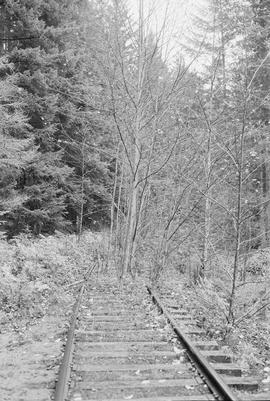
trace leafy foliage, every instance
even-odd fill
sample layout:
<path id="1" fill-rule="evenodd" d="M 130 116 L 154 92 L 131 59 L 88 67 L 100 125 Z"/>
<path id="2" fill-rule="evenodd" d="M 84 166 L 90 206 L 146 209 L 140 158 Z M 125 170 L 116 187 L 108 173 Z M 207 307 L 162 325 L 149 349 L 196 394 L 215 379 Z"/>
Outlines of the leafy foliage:
<path id="1" fill-rule="evenodd" d="M 0 240 L 0 245 L 1 265 L 0 274 L 2 285 L 0 291 L 1 316 L 5 320 L 15 316 L 22 317 L 36 317 L 43 316 L 49 306 L 59 302 L 65 302 L 69 300 L 69 294 L 73 283 L 82 279 L 84 273 L 96 263 L 97 256 L 102 258 L 106 252 L 106 243 L 98 234 L 84 233 L 79 244 L 74 235 L 66 236 L 59 233 L 57 236 L 47 236 L 46 238 L 34 239 L 31 235 L 21 234 L 9 243 L 4 240 Z M 76 285 L 74 289 L 76 292 Z"/>

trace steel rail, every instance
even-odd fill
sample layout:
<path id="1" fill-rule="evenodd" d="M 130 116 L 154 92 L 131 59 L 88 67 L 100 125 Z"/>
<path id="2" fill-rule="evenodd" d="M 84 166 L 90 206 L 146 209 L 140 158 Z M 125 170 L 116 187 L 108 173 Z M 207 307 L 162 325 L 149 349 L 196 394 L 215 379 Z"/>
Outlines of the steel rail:
<path id="1" fill-rule="evenodd" d="M 69 328 L 62 362 L 60 366 L 58 380 L 56 384 L 55 394 L 54 401 L 65 401 L 68 393 L 68 387 L 71 370 L 71 364 L 73 355 L 74 347 L 74 338 L 77 319 L 82 299 L 87 281 L 93 272 L 96 266 L 96 264 L 90 268 L 89 268 L 85 276 L 85 279 L 80 289 L 79 295 L 73 307 L 73 310 L 70 327 Z"/>
<path id="2" fill-rule="evenodd" d="M 234 394 L 226 383 L 222 379 L 212 367 L 207 360 L 193 343 L 189 336 L 180 329 L 175 320 L 165 308 L 162 303 L 158 295 L 147 285 L 147 289 L 152 298 L 154 302 L 162 312 L 168 321 L 171 325 L 174 331 L 179 339 L 184 345 L 190 358 L 194 363 L 196 367 L 206 380 L 207 384 L 215 396 L 220 398 L 224 401 L 239 401 L 239 398 Z"/>

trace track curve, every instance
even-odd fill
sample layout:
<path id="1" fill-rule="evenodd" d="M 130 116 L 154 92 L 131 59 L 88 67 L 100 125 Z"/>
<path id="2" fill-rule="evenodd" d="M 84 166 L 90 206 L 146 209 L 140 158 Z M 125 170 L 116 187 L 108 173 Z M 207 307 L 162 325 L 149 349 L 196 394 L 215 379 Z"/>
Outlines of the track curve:
<path id="1" fill-rule="evenodd" d="M 85 286 L 81 291 L 74 309 L 74 318 L 71 326 L 66 349 L 68 355 L 64 357 L 55 396 L 55 401 L 122 401 L 126 400 L 141 401 L 238 401 L 239 399 L 229 386 L 217 373 L 209 363 L 206 356 L 200 350 L 209 348 L 209 342 L 201 342 L 199 347 L 193 344 L 187 333 L 180 329 L 174 319 L 166 309 L 163 302 L 153 290 L 139 287 L 134 284 L 128 284 L 121 290 L 117 282 L 103 277 L 93 284 Z M 270 401 L 264 395 L 245 400 Z M 210 354 L 215 355 L 215 344 Z M 197 330 L 190 328 L 191 333 Z"/>

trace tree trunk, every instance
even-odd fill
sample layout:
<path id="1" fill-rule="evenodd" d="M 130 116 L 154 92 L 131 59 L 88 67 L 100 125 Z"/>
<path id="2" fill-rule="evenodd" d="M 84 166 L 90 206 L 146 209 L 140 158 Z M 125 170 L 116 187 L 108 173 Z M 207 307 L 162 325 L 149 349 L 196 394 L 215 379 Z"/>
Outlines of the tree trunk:
<path id="1" fill-rule="evenodd" d="M 135 256 L 136 229 L 137 215 L 138 193 L 139 188 L 138 185 L 138 168 L 136 167 L 132 181 L 131 187 L 130 206 L 130 213 L 127 232 L 127 239 L 126 244 L 124 264 L 123 271 L 124 275 L 127 272 L 131 273 L 133 269 L 133 265 L 135 262 L 134 258 Z M 140 166 L 139 165 L 140 159 L 140 155 L 137 143 L 135 145 L 134 166 Z"/>
<path id="2" fill-rule="evenodd" d="M 270 175 L 268 161 L 267 162 L 265 155 L 264 158 L 265 160 L 261 167 L 261 176 L 262 196 L 263 204 L 261 212 L 261 226 L 263 235 L 262 246 L 265 247 L 269 247 L 270 245 L 270 204 L 269 199 L 268 201 L 270 195 L 269 188 L 269 179 Z"/>
<path id="3" fill-rule="evenodd" d="M 85 169 L 85 138 L 82 143 L 81 154 L 82 154 L 81 173 L 81 184 L 80 203 L 80 209 L 78 221 L 77 238 L 78 242 L 80 241 L 82 233 L 83 222 L 84 206 L 84 189 Z"/>
<path id="4" fill-rule="evenodd" d="M 233 272 L 233 276 L 231 292 L 229 302 L 228 320 L 234 325 L 234 306 L 235 300 L 237 279 L 239 267 L 239 261 L 241 242 L 242 213 L 242 200 L 243 178 L 244 156 L 244 145 L 246 125 L 247 109 L 247 94 L 245 94 L 245 101 L 244 105 L 243 118 L 242 129 L 240 135 L 238 169 L 237 171 L 238 175 L 237 198 L 237 207 L 235 223 L 236 227 L 235 248 L 234 257 Z"/>
<path id="5" fill-rule="evenodd" d="M 211 135 L 211 131 L 209 128 L 208 135 L 207 147 L 206 164 L 206 188 L 205 193 L 207 194 L 205 200 L 204 228 L 203 248 L 202 263 L 202 268 L 200 274 L 201 277 L 203 277 L 204 273 L 207 269 L 209 257 L 209 245 L 211 225 L 211 202 L 209 198 L 211 194 L 210 195 L 211 175 Z"/>
<path id="6" fill-rule="evenodd" d="M 125 253 L 123 269 L 123 275 L 127 272 L 132 273 L 135 262 L 137 232 L 138 212 L 139 214 L 138 206 L 139 182 L 141 154 L 141 146 L 140 142 L 142 133 L 143 117 L 143 98 L 144 66 L 144 23 L 143 0 L 139 0 L 139 31 L 138 54 L 138 66 L 137 89 L 136 109 L 135 126 L 133 142 L 133 172 L 131 172 L 131 191 L 129 212 L 130 211 L 128 224 L 127 228 Z"/>
<path id="7" fill-rule="evenodd" d="M 119 153 L 119 145 L 117 149 L 116 159 L 116 163 L 114 179 L 114 183 L 112 197 L 111 205 L 110 222 L 110 233 L 108 247 L 108 255 L 107 266 L 108 264 L 111 256 L 112 242 L 113 237 L 114 219 L 115 201 L 116 196 L 117 184 L 118 175 Z"/>

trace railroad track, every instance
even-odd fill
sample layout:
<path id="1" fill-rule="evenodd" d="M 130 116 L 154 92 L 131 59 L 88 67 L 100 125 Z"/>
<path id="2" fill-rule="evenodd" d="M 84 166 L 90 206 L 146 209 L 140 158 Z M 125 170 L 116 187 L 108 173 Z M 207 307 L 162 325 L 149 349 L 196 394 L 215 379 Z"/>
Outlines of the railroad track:
<path id="1" fill-rule="evenodd" d="M 233 364 L 231 356 L 218 347 L 217 343 L 203 339 L 201 332 L 188 312 L 176 306 L 168 294 L 158 295 L 149 288 L 145 290 L 143 299 L 134 304 L 134 287 L 132 299 L 130 295 L 130 287 L 120 291 L 116 282 L 104 280 L 91 285 L 83 286 L 75 306 L 73 319 L 68 335 L 68 339 L 56 389 L 55 401 L 122 401 L 126 400 L 141 401 L 237 401 L 270 401 L 270 394 L 236 394 L 232 388 L 255 391 L 258 383 L 253 379 L 241 378 L 241 369 Z"/>

